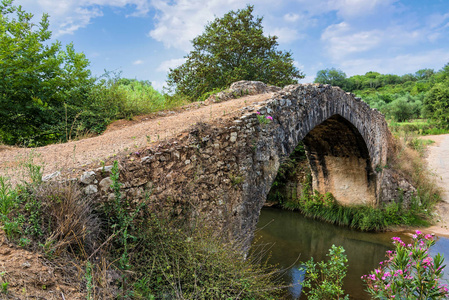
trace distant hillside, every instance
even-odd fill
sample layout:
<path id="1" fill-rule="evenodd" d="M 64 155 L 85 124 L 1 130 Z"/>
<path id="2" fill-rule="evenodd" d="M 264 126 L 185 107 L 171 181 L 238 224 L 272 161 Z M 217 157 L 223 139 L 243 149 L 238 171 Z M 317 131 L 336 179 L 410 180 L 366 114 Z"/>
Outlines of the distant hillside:
<path id="1" fill-rule="evenodd" d="M 358 75 L 347 77 L 343 71 L 332 68 L 318 71 L 315 82 L 338 86 L 347 91 L 352 92 L 360 97 L 374 108 L 378 109 L 385 114 L 387 118 L 397 121 L 404 121 L 412 119 L 423 118 L 428 119 L 441 127 L 446 127 L 449 123 L 449 62 L 439 72 L 432 69 L 422 69 L 417 71 L 413 74 L 406 74 L 401 76 L 390 74 L 381 74 L 377 72 L 368 72 L 364 75 Z"/>

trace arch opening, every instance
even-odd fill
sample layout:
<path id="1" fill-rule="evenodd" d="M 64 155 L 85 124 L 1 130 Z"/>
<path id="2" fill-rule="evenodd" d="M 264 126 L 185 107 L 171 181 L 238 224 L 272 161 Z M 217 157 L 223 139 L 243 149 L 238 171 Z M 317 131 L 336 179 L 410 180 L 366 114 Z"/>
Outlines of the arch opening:
<path id="1" fill-rule="evenodd" d="M 303 139 L 312 175 L 312 183 L 313 189 L 323 194 L 330 192 L 342 205 L 354 204 L 375 205 L 376 201 L 375 176 L 372 169 L 368 148 L 362 136 L 354 125 L 337 113 L 312 129 Z"/>

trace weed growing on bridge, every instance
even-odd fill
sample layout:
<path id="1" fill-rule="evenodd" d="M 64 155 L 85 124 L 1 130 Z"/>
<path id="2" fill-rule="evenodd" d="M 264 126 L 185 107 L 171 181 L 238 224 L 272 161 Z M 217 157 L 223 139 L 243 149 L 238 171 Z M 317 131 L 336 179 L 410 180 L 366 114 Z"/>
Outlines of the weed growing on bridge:
<path id="1" fill-rule="evenodd" d="M 267 199 L 270 203 L 276 203 L 286 209 L 298 210 L 308 217 L 322 220 L 334 224 L 365 231 L 382 231 L 389 227 L 402 225 L 411 226 L 428 226 L 427 218 L 432 211 L 433 206 L 439 199 L 438 190 L 433 182 L 429 178 L 429 174 L 420 154 L 408 145 L 414 145 L 418 149 L 417 143 L 410 143 L 414 139 L 397 140 L 396 152 L 391 155 L 388 165 L 382 166 L 377 166 L 376 171 L 381 171 L 392 167 L 397 170 L 417 188 L 416 194 L 407 206 L 403 205 L 402 201 L 389 203 L 377 208 L 366 206 L 344 206 L 337 203 L 331 194 L 321 195 L 317 192 L 312 192 L 312 180 L 310 173 L 304 172 L 301 163 L 306 161 L 304 146 L 300 143 L 293 153 L 280 167 Z M 297 183 L 300 179 L 302 183 L 302 189 L 297 189 Z M 290 181 L 296 182 L 293 186 L 286 185 Z"/>
<path id="2" fill-rule="evenodd" d="M 261 125 L 265 125 L 270 123 L 272 120 L 273 122 L 273 120 L 272 116 L 266 116 L 262 114 L 258 111 L 256 112 L 258 120 Z"/>

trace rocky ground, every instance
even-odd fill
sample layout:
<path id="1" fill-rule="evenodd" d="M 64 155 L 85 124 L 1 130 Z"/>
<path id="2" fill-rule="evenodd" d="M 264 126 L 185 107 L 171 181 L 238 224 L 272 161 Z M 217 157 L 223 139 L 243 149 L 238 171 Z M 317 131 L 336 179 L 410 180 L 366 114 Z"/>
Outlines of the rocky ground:
<path id="1" fill-rule="evenodd" d="M 0 231 L 0 299 L 86 299 L 86 295 L 79 293 L 79 288 L 82 278 L 76 275 L 81 273 L 77 271 L 77 266 L 73 265 L 65 265 L 64 268 L 59 267 L 57 262 L 51 261 L 36 253 L 22 249 L 8 242 L 3 231 Z"/>

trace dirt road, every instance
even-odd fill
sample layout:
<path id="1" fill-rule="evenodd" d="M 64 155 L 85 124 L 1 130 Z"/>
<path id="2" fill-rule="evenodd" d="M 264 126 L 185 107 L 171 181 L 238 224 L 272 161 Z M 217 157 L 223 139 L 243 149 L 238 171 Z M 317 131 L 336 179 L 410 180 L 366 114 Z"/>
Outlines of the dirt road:
<path id="1" fill-rule="evenodd" d="M 191 126 L 199 122 L 212 122 L 231 117 L 240 109 L 254 103 L 264 101 L 272 97 L 272 93 L 253 95 L 218 103 L 207 105 L 193 104 L 176 112 L 163 112 L 153 115 L 137 117 L 134 121 L 121 120 L 112 124 L 104 134 L 98 136 L 62 144 L 55 144 L 33 149 L 13 147 L 0 146 L 0 176 L 8 176 L 13 184 L 27 178 L 22 169 L 25 162 L 31 160 L 36 164 L 44 164 L 44 175 L 53 173 L 58 170 L 81 169 L 89 165 L 97 164 L 121 152 L 133 152 L 162 140 L 171 138 L 186 130 Z"/>
<path id="2" fill-rule="evenodd" d="M 443 134 L 445 135 L 425 136 L 423 138 L 435 141 L 435 143 L 429 146 L 428 145 L 426 158 L 429 168 L 432 172 L 436 182 L 442 191 L 442 203 L 437 204 L 436 211 L 438 215 L 434 218 L 437 222 L 436 225 L 425 230 L 440 235 L 449 236 L 449 134 Z"/>

